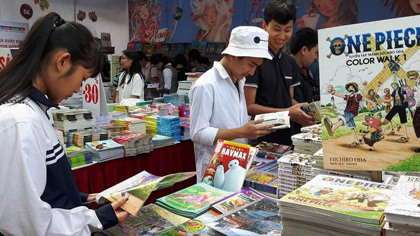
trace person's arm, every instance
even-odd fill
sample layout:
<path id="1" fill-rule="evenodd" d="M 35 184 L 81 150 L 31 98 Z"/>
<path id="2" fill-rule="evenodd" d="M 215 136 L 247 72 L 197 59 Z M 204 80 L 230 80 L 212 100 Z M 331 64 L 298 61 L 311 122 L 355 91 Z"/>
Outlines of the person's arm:
<path id="1" fill-rule="evenodd" d="M 292 105 L 298 104 L 299 102 L 295 99 L 294 95 L 295 97 L 294 91 L 294 87 L 290 87 L 289 90 L 290 95 L 292 99 Z"/>
<path id="2" fill-rule="evenodd" d="M 95 211 L 82 206 L 74 208 L 69 210 L 65 209 L 53 208 L 41 199 L 47 181 L 46 158 L 46 152 L 47 148 L 44 141 L 47 137 L 44 134 L 43 128 L 31 122 L 20 122 L 14 124 L 9 128 L 0 131 L 0 142 L 3 147 L 15 147 L 13 148 L 3 148 L 2 158 L 0 158 L 0 179 L 9 181 L 0 181 L 0 187 L 2 191 L 0 194 L 1 199 L 0 210 L 0 232 L 6 235 L 90 235 L 91 231 L 96 231 L 114 225 L 118 223 L 118 219 L 113 209 L 112 205 L 109 204 Z"/>
<path id="3" fill-rule="evenodd" d="M 130 98 L 140 98 L 144 91 L 144 81 L 141 76 L 140 74 L 136 73 L 133 77 L 131 83 L 133 83 L 132 90 L 130 96 Z"/>
<path id="4" fill-rule="evenodd" d="M 168 93 L 171 88 L 171 83 L 173 75 L 172 74 L 172 70 L 168 68 L 167 68 L 163 70 L 164 84 L 163 88 L 158 88 L 158 91 L 162 93 Z"/>

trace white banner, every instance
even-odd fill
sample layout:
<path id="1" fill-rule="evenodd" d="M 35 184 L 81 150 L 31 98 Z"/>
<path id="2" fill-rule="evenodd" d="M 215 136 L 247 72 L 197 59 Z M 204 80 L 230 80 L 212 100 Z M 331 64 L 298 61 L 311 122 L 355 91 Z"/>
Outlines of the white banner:
<path id="1" fill-rule="evenodd" d="M 0 48 L 18 48 L 19 45 L 21 41 L 23 41 L 26 35 L 29 30 L 29 24 L 27 23 L 10 22 L 0 21 Z"/>

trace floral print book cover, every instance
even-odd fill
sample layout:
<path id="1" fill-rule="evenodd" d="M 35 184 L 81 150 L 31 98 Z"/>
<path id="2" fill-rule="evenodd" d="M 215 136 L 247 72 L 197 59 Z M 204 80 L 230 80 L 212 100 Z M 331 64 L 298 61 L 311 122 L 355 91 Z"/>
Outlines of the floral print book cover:
<path id="1" fill-rule="evenodd" d="M 322 126 L 323 131 L 324 169 L 378 171 L 386 170 L 395 171 L 420 171 L 420 156 L 416 153 L 420 151 L 420 108 L 420 85 L 419 75 L 420 67 L 420 16 L 408 17 L 343 26 L 319 30 L 319 54 Z"/>

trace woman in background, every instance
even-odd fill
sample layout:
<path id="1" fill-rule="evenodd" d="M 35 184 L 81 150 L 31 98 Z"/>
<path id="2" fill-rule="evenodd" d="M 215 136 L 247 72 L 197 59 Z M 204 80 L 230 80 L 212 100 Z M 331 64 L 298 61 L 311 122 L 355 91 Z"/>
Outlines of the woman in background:
<path id="1" fill-rule="evenodd" d="M 141 71 L 140 63 L 139 59 L 139 55 L 136 51 L 130 50 L 124 50 L 120 58 L 120 63 L 123 70 L 120 76 L 117 90 L 116 101 L 118 103 L 125 99 L 132 98 L 139 98 L 144 99 L 144 90 L 145 86 L 144 77 Z"/>

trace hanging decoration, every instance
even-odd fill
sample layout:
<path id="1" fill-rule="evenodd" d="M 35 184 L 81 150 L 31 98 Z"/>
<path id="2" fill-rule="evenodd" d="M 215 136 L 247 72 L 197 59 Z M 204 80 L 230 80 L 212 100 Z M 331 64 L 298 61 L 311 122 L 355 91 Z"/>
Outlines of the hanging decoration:
<path id="1" fill-rule="evenodd" d="M 171 13 L 172 11 L 174 15 L 173 14 L 174 20 L 172 22 L 174 25 L 174 29 L 173 31 L 169 29 L 168 30 L 169 42 L 171 41 L 176 31 L 178 22 L 179 21 L 183 19 L 183 11 L 182 6 L 183 0 L 179 0 L 179 6 L 171 9 Z"/>
<path id="2" fill-rule="evenodd" d="M 27 4 L 22 4 L 20 8 L 20 12 L 23 17 L 28 20 L 33 16 L 33 10 L 31 6 Z"/>
<path id="3" fill-rule="evenodd" d="M 93 21 L 91 22 L 96 22 L 97 20 L 97 16 L 95 12 L 96 11 L 91 11 L 93 12 L 89 12 L 89 18 Z"/>
<path id="4" fill-rule="evenodd" d="M 42 11 L 44 11 L 44 10 L 49 8 L 49 4 L 48 0 L 34 0 L 35 5 L 36 4 L 40 4 L 39 5 Z"/>
<path id="5" fill-rule="evenodd" d="M 77 14 L 77 18 L 79 21 L 83 21 L 86 17 L 86 12 L 85 12 L 81 10 L 79 10 Z"/>

